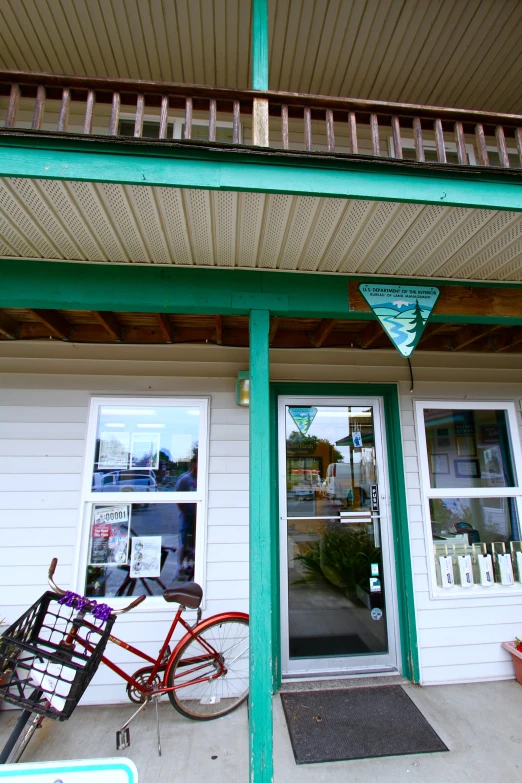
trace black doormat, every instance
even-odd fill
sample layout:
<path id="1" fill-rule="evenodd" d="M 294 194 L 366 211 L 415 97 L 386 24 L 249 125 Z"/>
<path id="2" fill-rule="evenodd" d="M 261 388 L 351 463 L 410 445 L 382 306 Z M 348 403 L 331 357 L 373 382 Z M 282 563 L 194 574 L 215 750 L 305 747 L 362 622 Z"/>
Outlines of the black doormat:
<path id="1" fill-rule="evenodd" d="M 369 653 L 371 650 L 357 634 L 351 635 L 344 635 L 332 637 L 323 636 L 313 637 L 292 637 L 290 640 L 290 657 L 312 657 Z"/>
<path id="2" fill-rule="evenodd" d="M 448 749 L 400 685 L 284 693 L 281 697 L 296 763 L 301 764 L 387 756 L 447 751 Z"/>

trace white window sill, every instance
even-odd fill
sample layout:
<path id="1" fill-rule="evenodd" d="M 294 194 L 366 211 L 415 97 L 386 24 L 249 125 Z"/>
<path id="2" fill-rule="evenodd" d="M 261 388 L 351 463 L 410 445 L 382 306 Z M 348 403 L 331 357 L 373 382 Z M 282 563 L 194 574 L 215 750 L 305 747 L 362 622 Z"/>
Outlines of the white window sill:
<path id="1" fill-rule="evenodd" d="M 463 598 L 470 599 L 483 599 L 489 597 L 508 597 L 512 596 L 520 599 L 522 596 L 522 583 L 516 583 L 510 586 L 496 584 L 489 587 L 485 587 L 478 585 L 468 588 L 457 586 L 450 588 L 438 588 L 431 591 L 430 598 L 434 600 L 462 600 Z"/>

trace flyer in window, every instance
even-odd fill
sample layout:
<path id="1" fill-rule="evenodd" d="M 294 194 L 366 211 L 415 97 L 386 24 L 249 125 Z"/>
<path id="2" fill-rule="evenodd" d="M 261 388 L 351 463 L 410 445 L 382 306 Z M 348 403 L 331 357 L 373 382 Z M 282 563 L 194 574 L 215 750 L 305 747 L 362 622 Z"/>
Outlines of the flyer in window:
<path id="1" fill-rule="evenodd" d="M 130 578 L 152 578 L 160 576 L 161 566 L 161 536 L 147 536 L 145 537 L 133 537 L 130 567 Z"/>
<path id="2" fill-rule="evenodd" d="M 160 433 L 156 432 L 132 433 L 131 462 L 131 468 L 147 468 L 158 469 L 159 465 L 160 439 Z"/>
<path id="3" fill-rule="evenodd" d="M 91 535 L 90 565 L 97 566 L 103 565 L 108 566 L 116 566 L 128 563 L 130 505 L 115 505 L 114 506 L 94 507 Z"/>
<path id="4" fill-rule="evenodd" d="M 114 432 L 100 432 L 100 445 L 98 463 L 98 469 L 105 469 L 128 468 L 129 452 L 130 432 Z"/>

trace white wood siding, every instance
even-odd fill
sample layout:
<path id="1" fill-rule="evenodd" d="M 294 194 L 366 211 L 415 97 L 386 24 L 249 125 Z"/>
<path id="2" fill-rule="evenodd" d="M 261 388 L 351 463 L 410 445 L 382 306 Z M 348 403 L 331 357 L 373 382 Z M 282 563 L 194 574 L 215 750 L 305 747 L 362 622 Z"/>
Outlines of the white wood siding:
<path id="1" fill-rule="evenodd" d="M 249 366 L 243 362 L 244 351 L 199 351 L 191 346 L 190 356 L 196 377 L 181 377 L 180 364 L 187 369 L 187 350 L 180 348 L 154 353 L 139 348 L 106 354 L 80 347 L 78 365 L 74 369 L 58 345 L 48 350 L 34 345 L 21 351 L 0 350 L 0 374 L 9 368 L 0 378 L 0 526 L 3 544 L 0 554 L 0 615 L 8 622 L 20 615 L 46 588 L 46 574 L 51 558 L 58 557 L 57 583 L 67 588 L 73 583 L 80 509 L 80 490 L 83 471 L 86 428 L 90 394 L 199 396 L 211 396 L 210 419 L 209 507 L 207 523 L 205 605 L 204 616 L 227 610 L 248 611 L 248 409 L 238 408 L 235 402 L 235 378 L 238 370 Z M 137 643 L 152 656 L 158 651 L 173 613 L 173 606 L 165 604 L 165 609 L 146 615 L 138 611 L 119 619 L 115 631 L 126 640 Z M 94 704 L 126 701 L 124 683 L 102 666 L 81 702 Z M 142 663 L 113 645 L 109 656 L 131 673 Z M 39 358 L 40 375 L 33 374 L 31 355 Z M 218 366 L 220 377 L 204 377 Z"/>
<path id="2" fill-rule="evenodd" d="M 513 666 L 509 656 L 500 646 L 500 642 L 520 636 L 522 628 L 522 596 L 502 597 L 492 595 L 481 599 L 435 600 L 430 597 L 428 582 L 428 559 L 432 552 L 427 552 L 421 495 L 415 423 L 413 412 L 415 399 L 434 399 L 471 400 L 496 400 L 515 400 L 520 432 L 522 438 L 521 402 L 522 394 L 522 368 L 518 356 L 458 354 L 416 352 L 412 358 L 414 390 L 411 394 L 408 366 L 398 353 L 387 351 L 357 351 L 323 350 L 312 354 L 308 351 L 272 351 L 272 378 L 283 381 L 378 382 L 399 383 L 401 420 L 408 505 L 408 515 L 422 685 L 514 678 Z"/>
<path id="3" fill-rule="evenodd" d="M 5 544 L 0 557 L 0 614 L 12 620 L 44 590 L 47 566 L 53 556 L 60 557 L 58 579 L 65 587 L 72 581 L 79 510 L 79 481 L 82 471 L 89 394 L 211 395 L 210 478 L 207 538 L 206 614 L 229 609 L 248 611 L 248 411 L 235 405 L 235 378 L 238 370 L 248 368 L 248 350 L 204 346 L 73 346 L 63 343 L 13 343 L 0 344 L 0 438 L 0 526 Z M 522 601 L 519 596 L 490 596 L 482 599 L 436 600 L 430 599 L 413 404 L 415 399 L 515 400 L 520 423 L 520 401 L 522 397 L 522 370 L 518 356 L 414 353 L 412 361 L 415 384 L 413 394 L 409 390 L 409 370 L 404 360 L 393 351 L 322 350 L 271 351 L 271 377 L 280 381 L 380 382 L 399 383 L 404 456 L 408 498 L 408 514 L 422 683 L 429 684 L 512 678 L 512 664 L 499 643 L 520 634 L 522 626 Z M 119 634 L 130 641 L 141 641 L 154 653 L 171 616 L 168 609 L 148 615 L 138 613 L 117 620 Z M 85 703 L 125 701 L 124 686 L 108 670 L 100 670 L 84 699 Z M 118 648 L 113 658 L 129 666 L 126 655 Z"/>

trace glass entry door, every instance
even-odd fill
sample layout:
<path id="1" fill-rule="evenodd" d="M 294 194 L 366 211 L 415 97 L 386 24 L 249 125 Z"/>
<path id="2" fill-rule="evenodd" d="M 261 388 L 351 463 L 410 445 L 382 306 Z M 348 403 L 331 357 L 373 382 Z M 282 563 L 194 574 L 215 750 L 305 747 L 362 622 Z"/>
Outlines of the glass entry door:
<path id="1" fill-rule="evenodd" d="M 279 465 L 281 548 L 282 639 L 283 675 L 395 669 L 397 660 L 395 624 L 396 610 L 391 531 L 389 522 L 387 482 L 379 399 L 310 398 L 279 399 Z"/>

